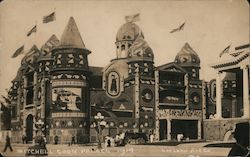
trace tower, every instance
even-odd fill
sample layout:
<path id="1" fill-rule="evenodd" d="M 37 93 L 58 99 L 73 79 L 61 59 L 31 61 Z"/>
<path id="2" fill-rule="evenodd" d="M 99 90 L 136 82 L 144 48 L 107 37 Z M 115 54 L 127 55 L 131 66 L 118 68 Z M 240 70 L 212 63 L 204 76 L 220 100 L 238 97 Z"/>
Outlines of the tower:
<path id="1" fill-rule="evenodd" d="M 87 56 L 91 53 L 85 46 L 83 42 L 75 21 L 73 17 L 70 17 L 67 25 L 61 37 L 60 43 L 57 47 L 52 50 L 52 55 L 54 59 L 53 67 L 51 71 L 52 93 L 52 106 L 51 104 L 52 116 L 51 114 L 52 120 L 50 134 L 53 137 L 57 135 L 61 138 L 61 143 L 66 143 L 70 142 L 72 136 L 75 136 L 79 144 L 80 143 L 84 143 L 89 141 L 89 85 L 88 76 L 89 78 L 89 69 Z"/>
<path id="2" fill-rule="evenodd" d="M 137 39 L 138 36 L 142 36 L 143 38 L 143 35 L 139 27 L 139 26 L 132 22 L 128 22 L 124 24 L 119 28 L 119 29 L 116 36 L 116 40 L 115 44 L 116 46 L 116 50 L 117 58 L 126 58 L 128 54 L 128 49 L 132 46 L 133 42 Z"/>
<path id="3" fill-rule="evenodd" d="M 188 93 L 188 95 L 186 96 L 188 99 L 188 108 L 191 109 L 201 109 L 202 105 L 202 83 L 199 77 L 200 63 L 200 59 L 198 55 L 188 43 L 185 43 L 180 52 L 176 55 L 175 60 L 176 63 L 180 66 L 187 71 L 188 75 L 188 84 L 187 82 L 188 87 L 186 89 L 186 93 Z"/>
<path id="4" fill-rule="evenodd" d="M 198 55 L 188 43 L 185 43 L 185 44 L 175 58 L 175 62 L 181 66 L 183 68 L 188 71 L 189 78 L 192 80 L 199 80 L 199 75 L 200 63 L 200 59 Z"/>
<path id="5" fill-rule="evenodd" d="M 135 123 L 137 127 L 139 132 L 145 132 L 149 134 L 153 133 L 154 126 L 155 110 L 155 90 L 154 85 L 155 87 L 154 70 L 154 65 L 153 58 L 154 60 L 154 55 L 152 50 L 144 39 L 144 38 L 141 33 L 136 39 L 133 44 L 128 51 L 128 71 L 129 79 L 127 80 L 135 80 L 134 88 L 135 94 L 134 106 L 135 108 L 134 113 Z"/>

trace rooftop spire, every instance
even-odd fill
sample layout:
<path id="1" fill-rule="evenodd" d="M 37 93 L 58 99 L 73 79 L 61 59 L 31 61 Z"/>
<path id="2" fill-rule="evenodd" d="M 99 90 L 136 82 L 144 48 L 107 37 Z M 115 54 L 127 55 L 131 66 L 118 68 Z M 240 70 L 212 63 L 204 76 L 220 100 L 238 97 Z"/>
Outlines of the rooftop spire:
<path id="1" fill-rule="evenodd" d="M 85 46 L 82 40 L 81 36 L 74 19 L 75 18 L 71 17 L 70 18 L 66 27 L 61 37 L 60 43 L 59 47 L 65 47 L 85 49 Z"/>

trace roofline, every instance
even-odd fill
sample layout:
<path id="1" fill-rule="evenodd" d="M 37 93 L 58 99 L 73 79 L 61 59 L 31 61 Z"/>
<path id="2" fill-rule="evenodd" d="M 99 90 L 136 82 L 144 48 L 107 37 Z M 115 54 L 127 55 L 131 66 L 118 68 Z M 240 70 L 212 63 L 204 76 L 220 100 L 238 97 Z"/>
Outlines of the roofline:
<path id="1" fill-rule="evenodd" d="M 171 63 L 167 63 L 156 67 L 156 71 L 157 69 L 159 72 L 160 68 L 161 68 L 165 66 L 169 66 L 174 65 L 182 70 L 182 71 L 187 72 L 185 69 L 178 64 L 174 62 L 169 62 Z"/>
<path id="2" fill-rule="evenodd" d="M 210 64 L 211 67 L 215 69 L 221 68 L 224 67 L 238 64 L 240 62 L 246 58 L 249 57 L 249 52 L 246 53 L 241 56 L 236 57 L 232 59 L 224 61 L 221 63 L 216 63 Z"/>

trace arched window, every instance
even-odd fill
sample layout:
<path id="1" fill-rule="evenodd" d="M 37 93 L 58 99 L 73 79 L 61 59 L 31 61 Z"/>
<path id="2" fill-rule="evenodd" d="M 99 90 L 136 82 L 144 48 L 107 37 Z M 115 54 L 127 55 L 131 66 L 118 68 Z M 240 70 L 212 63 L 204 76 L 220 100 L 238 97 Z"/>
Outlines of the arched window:
<path id="1" fill-rule="evenodd" d="M 122 45 L 121 48 L 122 51 L 125 50 L 125 45 Z"/>

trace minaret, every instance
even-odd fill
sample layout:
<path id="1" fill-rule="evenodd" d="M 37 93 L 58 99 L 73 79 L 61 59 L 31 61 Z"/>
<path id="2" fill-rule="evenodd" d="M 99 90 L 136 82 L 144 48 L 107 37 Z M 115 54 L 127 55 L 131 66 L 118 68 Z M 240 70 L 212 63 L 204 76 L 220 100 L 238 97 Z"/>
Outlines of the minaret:
<path id="1" fill-rule="evenodd" d="M 52 102 L 51 106 L 52 112 L 52 128 L 50 134 L 50 136 L 60 135 L 61 143 L 65 143 L 69 142 L 69 136 L 75 136 L 77 143 L 83 143 L 88 142 L 89 132 L 89 88 L 89 84 L 88 80 L 89 76 L 89 69 L 87 56 L 91 53 L 85 46 L 73 17 L 70 17 L 67 25 L 61 37 L 59 46 L 52 50 L 52 56 L 54 59 L 53 67 L 51 72 L 52 78 Z"/>

